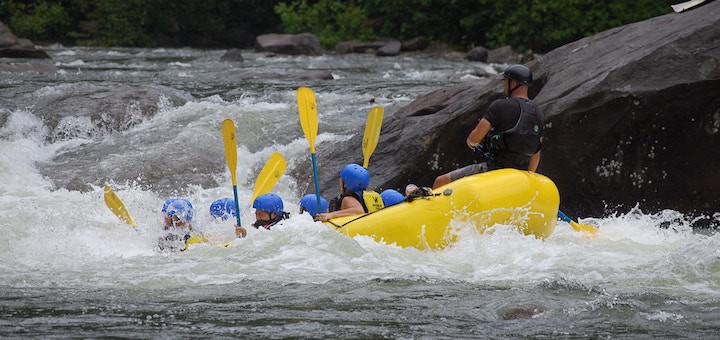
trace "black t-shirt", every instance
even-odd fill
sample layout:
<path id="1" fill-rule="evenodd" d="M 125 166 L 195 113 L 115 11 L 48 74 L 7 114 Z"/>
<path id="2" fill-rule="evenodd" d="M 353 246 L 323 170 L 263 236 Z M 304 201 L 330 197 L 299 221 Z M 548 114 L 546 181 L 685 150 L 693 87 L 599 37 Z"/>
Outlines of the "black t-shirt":
<path id="1" fill-rule="evenodd" d="M 491 103 L 486 114 L 482 117 L 489 121 L 491 125 L 495 130 L 500 132 L 505 131 L 515 126 L 520 118 L 521 108 L 519 104 L 516 100 L 510 98 L 496 99 Z"/>

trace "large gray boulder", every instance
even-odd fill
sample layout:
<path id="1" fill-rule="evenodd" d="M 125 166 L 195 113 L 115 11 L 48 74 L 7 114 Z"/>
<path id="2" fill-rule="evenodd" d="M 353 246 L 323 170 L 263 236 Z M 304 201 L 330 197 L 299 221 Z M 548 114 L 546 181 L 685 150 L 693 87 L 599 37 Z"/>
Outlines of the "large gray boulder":
<path id="1" fill-rule="evenodd" d="M 720 2 L 713 2 L 698 9 L 678 14 L 670 14 L 612 29 L 561 47 L 528 64 L 536 75 L 531 94 L 546 114 L 545 142 L 539 171 L 553 179 L 561 191 L 561 208 L 572 214 L 599 216 L 608 212 L 607 207 L 625 209 L 636 205 L 649 210 L 669 208 L 685 212 L 699 211 L 716 212 L 720 206 L 720 178 L 717 174 L 720 162 L 717 152 L 720 148 L 720 18 Z M 409 182 L 430 186 L 436 176 L 471 162 L 474 156 L 464 144 L 467 135 L 491 101 L 502 96 L 500 81 L 487 79 L 429 93 L 391 115 L 386 116 L 379 144 L 370 162 L 373 188 L 402 187 Z M 337 171 L 348 162 L 363 163 L 360 151 L 363 127 L 359 127 L 356 136 L 332 148 L 319 148 L 318 160 L 322 164 L 321 183 L 324 195 L 329 197 L 338 194 Z"/>
<path id="2" fill-rule="evenodd" d="M 50 58 L 46 52 L 40 49 L 36 49 L 32 42 L 30 40 L 16 37 L 6 25 L 0 22 L 0 58 L 36 58 L 43 59 Z"/>

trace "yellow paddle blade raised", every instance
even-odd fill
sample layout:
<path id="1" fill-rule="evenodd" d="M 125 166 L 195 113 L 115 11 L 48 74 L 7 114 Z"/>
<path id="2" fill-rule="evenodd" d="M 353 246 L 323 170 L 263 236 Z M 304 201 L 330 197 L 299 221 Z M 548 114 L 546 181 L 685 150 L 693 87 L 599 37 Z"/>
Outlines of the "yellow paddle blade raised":
<path id="1" fill-rule="evenodd" d="M 279 179 L 285 172 L 287 165 L 285 158 L 278 152 L 274 152 L 268 160 L 261 171 L 256 180 L 252 197 L 249 202 L 252 204 L 257 197 L 270 192 Z"/>
<path id="2" fill-rule="evenodd" d="M 315 154 L 315 140 L 318 133 L 318 122 L 316 102 L 315 96 L 312 90 L 306 87 L 302 87 L 297 90 L 297 97 L 301 127 L 310 145 L 310 150 L 311 154 Z"/>
<path id="3" fill-rule="evenodd" d="M 378 106 L 371 108 L 368 116 L 362 143 L 362 150 L 364 158 L 363 167 L 367 169 L 369 165 L 369 160 L 375 149 L 378 143 L 384 114 L 384 110 L 382 106 Z"/>
<path id="4" fill-rule="evenodd" d="M 237 165 L 237 152 L 236 129 L 234 122 L 230 119 L 225 119 L 222 124 L 222 133 L 224 146 L 225 158 L 229 169 L 231 174 L 232 185 L 235 186 L 237 185 L 236 171 Z"/>
<path id="5" fill-rule="evenodd" d="M 121 220 L 135 228 L 138 226 L 136 224 L 129 214 L 122 201 L 115 193 L 109 185 L 105 185 L 104 190 L 104 199 L 106 204 L 111 211 Z"/>

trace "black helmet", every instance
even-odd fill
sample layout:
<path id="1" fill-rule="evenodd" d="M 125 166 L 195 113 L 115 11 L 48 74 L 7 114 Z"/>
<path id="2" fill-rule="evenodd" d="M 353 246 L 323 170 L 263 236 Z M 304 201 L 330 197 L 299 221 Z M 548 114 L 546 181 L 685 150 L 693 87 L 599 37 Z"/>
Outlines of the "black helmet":
<path id="1" fill-rule="evenodd" d="M 533 81 L 532 73 L 526 66 L 518 64 L 508 66 L 502 74 L 504 78 L 509 78 L 524 86 L 530 86 Z"/>

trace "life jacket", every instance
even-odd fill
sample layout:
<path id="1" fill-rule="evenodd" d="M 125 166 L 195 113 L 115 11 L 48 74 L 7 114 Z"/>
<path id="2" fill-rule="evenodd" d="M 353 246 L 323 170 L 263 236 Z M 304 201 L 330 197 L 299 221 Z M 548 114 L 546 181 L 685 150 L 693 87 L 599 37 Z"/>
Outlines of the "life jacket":
<path id="1" fill-rule="evenodd" d="M 362 191 L 362 198 L 361 203 L 363 206 L 365 211 L 369 213 L 379 210 L 384 208 L 384 203 L 380 194 L 375 191 L 371 191 L 365 190 L 367 191 Z"/>
<path id="2" fill-rule="evenodd" d="M 379 193 L 373 191 L 369 191 L 346 192 L 342 194 L 336 198 L 330 201 L 329 210 L 331 212 L 338 211 L 341 207 L 341 203 L 344 198 L 348 196 L 353 197 L 358 200 L 361 204 L 365 213 L 373 212 L 384 208 L 384 204 L 382 198 Z"/>
<path id="3" fill-rule="evenodd" d="M 510 167 L 525 170 L 529 161 L 531 156 L 541 149 L 541 144 L 540 138 L 542 134 L 544 126 L 544 120 L 541 112 L 535 103 L 527 99 L 512 97 L 520 106 L 520 114 L 517 123 L 510 129 L 503 131 L 496 131 L 493 127 L 484 140 L 485 147 L 487 151 L 486 156 L 500 167 Z"/>

